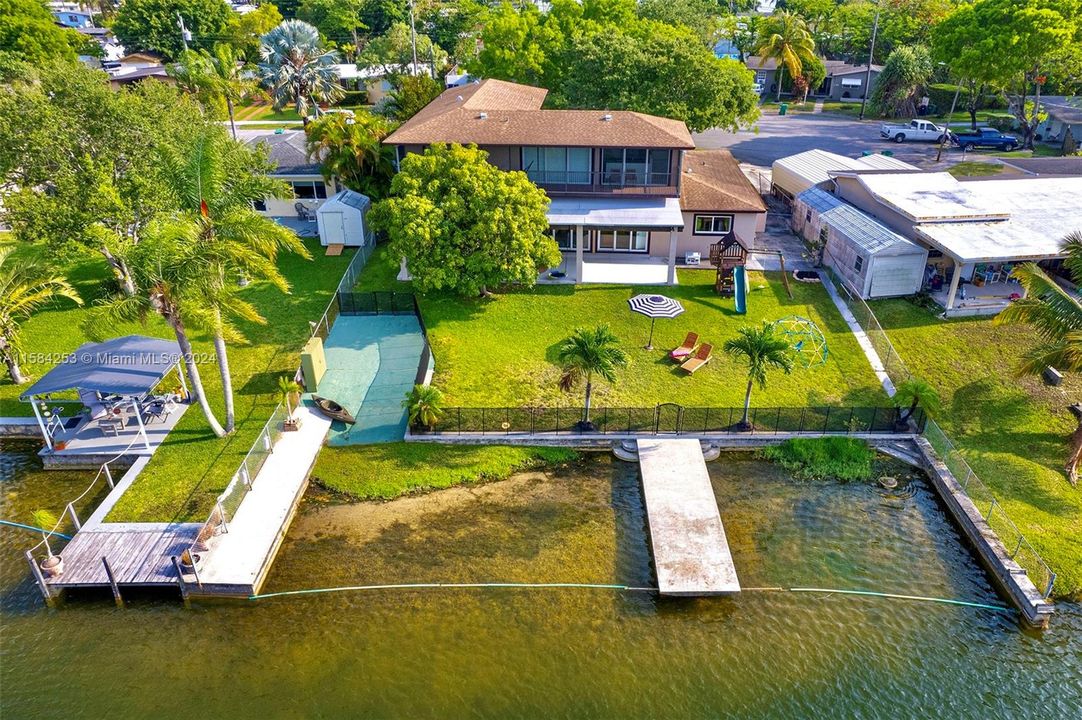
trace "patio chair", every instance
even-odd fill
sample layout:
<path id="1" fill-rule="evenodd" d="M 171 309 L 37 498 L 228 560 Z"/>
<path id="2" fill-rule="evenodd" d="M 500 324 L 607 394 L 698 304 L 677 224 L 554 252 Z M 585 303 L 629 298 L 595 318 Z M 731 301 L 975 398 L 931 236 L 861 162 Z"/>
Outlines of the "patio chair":
<path id="1" fill-rule="evenodd" d="M 98 420 L 98 426 L 104 436 L 109 436 L 118 437 L 121 433 L 124 427 L 124 418 L 117 416 L 109 416 Z"/>
<path id="2" fill-rule="evenodd" d="M 690 374 L 695 372 L 709 362 L 711 358 L 712 346 L 704 343 L 698 349 L 695 355 L 681 364 L 680 369 L 685 371 Z"/>
<path id="3" fill-rule="evenodd" d="M 670 352 L 670 357 L 674 360 L 682 361 L 693 353 L 698 342 L 698 335 L 693 332 L 688 332 L 683 344 Z"/>
<path id="4" fill-rule="evenodd" d="M 156 419 L 164 423 L 176 409 L 176 405 L 171 396 L 164 398 L 156 398 L 149 403 L 145 404 L 142 408 L 144 418 L 148 424 Z"/>

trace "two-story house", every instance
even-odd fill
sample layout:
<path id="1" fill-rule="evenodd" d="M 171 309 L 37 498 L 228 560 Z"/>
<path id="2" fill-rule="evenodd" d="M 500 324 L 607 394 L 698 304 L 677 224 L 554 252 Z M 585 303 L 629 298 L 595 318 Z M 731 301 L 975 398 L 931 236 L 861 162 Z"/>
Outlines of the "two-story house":
<path id="1" fill-rule="evenodd" d="M 628 111 L 542 109 L 546 89 L 489 79 L 463 86 L 450 88 L 383 140 L 395 147 L 397 160 L 435 143 L 473 144 L 488 152 L 489 161 L 504 170 L 521 170 L 549 195 L 550 232 L 575 267 L 567 275 L 578 281 L 590 281 L 587 264 L 640 255 L 642 264 L 660 266 L 654 274 L 629 271 L 624 282 L 675 282 L 676 261 L 707 260 L 710 245 L 732 231 L 749 248 L 756 232 L 765 226 L 765 205 L 727 150 L 697 151 L 684 122 Z"/>

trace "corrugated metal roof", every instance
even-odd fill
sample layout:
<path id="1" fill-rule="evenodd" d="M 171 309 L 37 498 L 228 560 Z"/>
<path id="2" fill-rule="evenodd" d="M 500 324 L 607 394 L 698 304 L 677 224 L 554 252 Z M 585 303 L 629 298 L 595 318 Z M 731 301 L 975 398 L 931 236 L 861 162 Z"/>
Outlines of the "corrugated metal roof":
<path id="1" fill-rule="evenodd" d="M 371 205 L 370 199 L 364 195 L 348 189 L 345 189 L 334 196 L 325 204 L 329 204 L 332 201 L 336 201 L 348 206 L 364 211 Z"/>
<path id="2" fill-rule="evenodd" d="M 833 195 L 819 188 L 811 188 L 798 195 L 797 199 L 818 212 L 821 222 L 844 234 L 852 243 L 869 255 L 881 254 L 888 251 L 892 254 L 904 254 L 909 251 L 922 254 L 922 249 L 916 244 L 886 227 L 873 218 Z"/>
<path id="3" fill-rule="evenodd" d="M 849 171 L 859 171 L 889 169 L 908 170 L 917 170 L 917 168 L 895 158 L 879 155 L 872 155 L 859 158 L 851 158 L 817 149 L 808 151 L 776 160 L 773 164 L 773 168 L 781 168 L 802 178 L 810 184 L 814 185 L 828 181 L 833 173 Z"/>

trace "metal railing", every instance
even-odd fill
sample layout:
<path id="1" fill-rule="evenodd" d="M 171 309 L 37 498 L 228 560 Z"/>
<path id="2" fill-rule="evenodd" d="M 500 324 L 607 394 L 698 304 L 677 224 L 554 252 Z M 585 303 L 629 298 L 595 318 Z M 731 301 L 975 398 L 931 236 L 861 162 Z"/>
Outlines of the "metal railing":
<path id="1" fill-rule="evenodd" d="M 310 337 L 319 336 L 324 341 L 340 311 L 340 294 L 351 292 L 361 272 L 374 251 L 375 245 L 371 240 L 366 240 L 366 244 L 358 248 L 346 269 L 325 311 L 317 322 L 313 323 Z"/>
<path id="2" fill-rule="evenodd" d="M 554 192 L 568 192 L 598 194 L 613 193 L 655 195 L 676 195 L 676 185 L 673 174 L 669 172 L 641 172 L 633 170 L 587 171 L 541 171 L 533 169 L 526 171 L 530 180 L 547 191 Z"/>
<path id="3" fill-rule="evenodd" d="M 1010 518 L 991 490 L 978 476 L 942 428 L 930 417 L 926 419 L 922 434 L 932 446 L 1003 543 L 1011 558 L 1021 566 L 1045 598 L 1052 594 L 1056 574 Z M 887 375 L 896 385 L 910 379 L 912 375 L 869 306 L 833 268 L 826 268 L 847 305 L 878 354 Z"/>
<path id="4" fill-rule="evenodd" d="M 482 434 L 486 435 L 545 434 L 586 436 L 607 435 L 721 435 L 802 433 L 847 435 L 858 433 L 887 433 L 912 434 L 914 430 L 897 426 L 898 412 L 894 407 L 756 407 L 749 410 L 749 427 L 742 424 L 744 407 L 684 407 L 673 403 L 644 408 L 616 407 L 593 407 L 589 415 L 590 427 L 583 427 L 584 411 L 583 407 L 534 407 L 446 408 L 432 428 L 414 429 L 414 433 L 420 435 L 445 435 Z M 923 426 L 924 414 L 919 409 L 913 421 L 918 431 Z"/>
<path id="5" fill-rule="evenodd" d="M 349 291 L 337 293 L 340 315 L 354 316 L 359 315 L 378 315 L 382 314 L 399 315 L 419 314 L 416 298 L 413 293 L 384 291 L 356 292 Z"/>

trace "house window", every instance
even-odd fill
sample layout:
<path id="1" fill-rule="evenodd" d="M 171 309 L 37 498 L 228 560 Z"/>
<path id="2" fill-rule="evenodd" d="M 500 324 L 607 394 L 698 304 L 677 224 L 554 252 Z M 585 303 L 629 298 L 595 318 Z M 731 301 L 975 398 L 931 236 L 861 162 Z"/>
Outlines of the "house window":
<path id="1" fill-rule="evenodd" d="M 563 227 L 554 227 L 550 229 L 550 235 L 556 242 L 560 250 L 565 251 L 575 250 L 575 237 L 573 228 Z"/>
<path id="2" fill-rule="evenodd" d="M 855 261 L 854 268 L 857 273 L 862 272 L 864 261 L 864 257 L 857 255 Z"/>
<path id="3" fill-rule="evenodd" d="M 263 199 L 252 201 L 253 209 L 257 211 L 264 212 L 267 210 L 266 202 Z"/>
<path id="4" fill-rule="evenodd" d="M 670 170 L 671 154 L 669 149 L 615 148 L 605 148 L 602 152 L 602 181 L 604 185 L 627 186 L 658 185 L 663 186 L 670 184 Z"/>
<path id="5" fill-rule="evenodd" d="M 327 195 L 325 182 L 321 181 L 290 181 L 295 199 L 326 199 Z"/>
<path id="6" fill-rule="evenodd" d="M 532 181 L 539 184 L 566 184 L 589 185 L 591 181 L 590 175 L 592 167 L 591 148 L 541 147 L 533 147 L 527 146 L 521 148 L 522 167 Z"/>
<path id="7" fill-rule="evenodd" d="M 641 230 L 602 230 L 595 231 L 596 249 L 601 252 L 630 252 L 645 253 L 648 249 L 649 232 Z"/>
<path id="8" fill-rule="evenodd" d="M 756 72 L 755 79 L 757 83 L 761 85 L 765 84 L 767 77 L 766 71 L 760 70 Z"/>
<path id="9" fill-rule="evenodd" d="M 729 215 L 695 215 L 693 235 L 721 235 L 729 233 L 732 227 L 733 216 Z"/>

